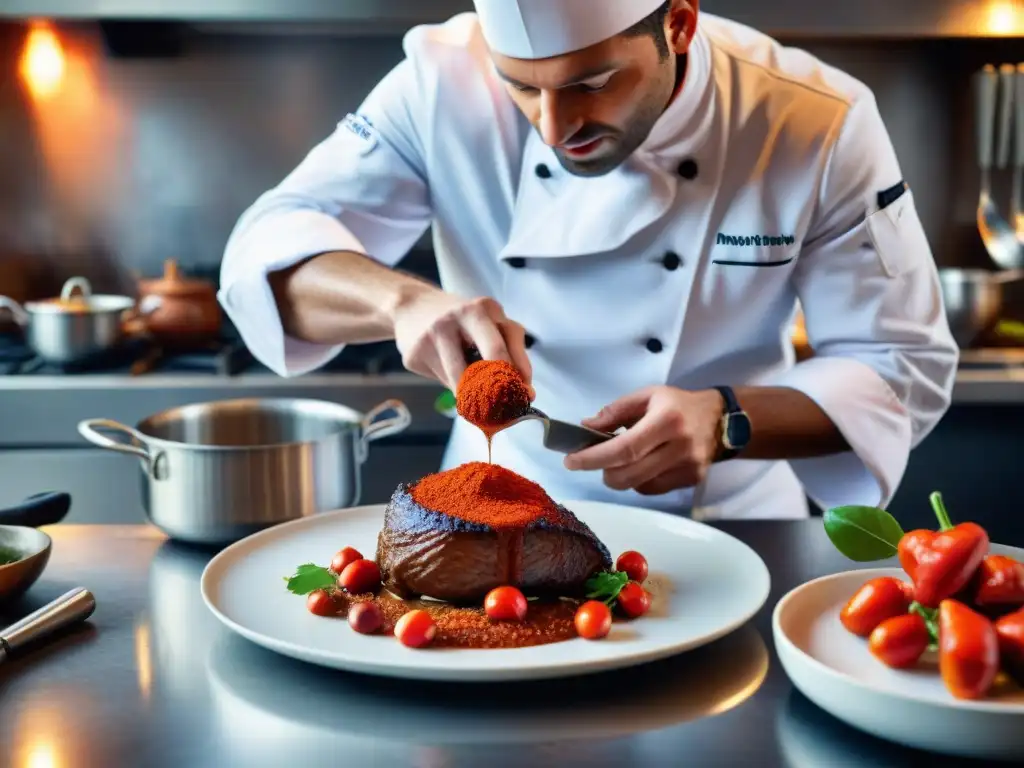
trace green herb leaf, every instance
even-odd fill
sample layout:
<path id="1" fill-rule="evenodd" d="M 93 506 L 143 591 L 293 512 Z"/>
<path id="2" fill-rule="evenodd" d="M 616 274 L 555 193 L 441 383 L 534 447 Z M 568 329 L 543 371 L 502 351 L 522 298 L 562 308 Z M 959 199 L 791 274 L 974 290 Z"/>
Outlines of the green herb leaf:
<path id="1" fill-rule="evenodd" d="M 325 589 L 336 585 L 336 579 L 328 569 L 310 563 L 299 566 L 293 576 L 285 578 L 288 590 L 297 595 L 306 595 L 319 589 Z"/>
<path id="2" fill-rule="evenodd" d="M 435 410 L 439 413 L 454 418 L 456 411 L 456 396 L 449 390 L 445 390 L 435 401 L 434 406 Z"/>
<path id="3" fill-rule="evenodd" d="M 604 571 L 593 576 L 584 584 L 588 591 L 586 597 L 593 599 L 599 599 L 610 605 L 618 596 L 622 589 L 628 582 L 629 578 L 627 572 L 609 571 Z"/>
<path id="4" fill-rule="evenodd" d="M 845 506 L 830 509 L 825 512 L 823 518 L 826 533 L 833 544 L 843 555 L 856 562 L 867 562 L 887 559 L 897 554 L 897 547 L 905 532 L 891 514 L 880 508 L 857 506 Z"/>
<path id="5" fill-rule="evenodd" d="M 931 640 L 930 650 L 937 650 L 939 638 L 938 610 L 928 608 L 915 601 L 910 605 L 909 612 L 918 614 L 923 618 L 928 629 Z"/>

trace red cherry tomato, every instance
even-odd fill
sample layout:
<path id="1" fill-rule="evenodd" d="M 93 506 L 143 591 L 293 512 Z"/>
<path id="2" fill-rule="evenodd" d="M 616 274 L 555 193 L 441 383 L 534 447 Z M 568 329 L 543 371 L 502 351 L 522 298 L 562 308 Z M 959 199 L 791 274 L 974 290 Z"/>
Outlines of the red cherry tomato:
<path id="1" fill-rule="evenodd" d="M 355 631 L 364 634 L 372 634 L 380 628 L 384 621 L 384 616 L 379 606 L 373 602 L 367 601 L 353 604 L 348 613 L 348 622 Z"/>
<path id="2" fill-rule="evenodd" d="M 625 615 L 631 618 L 636 618 L 648 612 L 651 602 L 650 595 L 639 583 L 631 581 L 624 586 L 617 597 L 619 607 Z"/>
<path id="3" fill-rule="evenodd" d="M 603 638 L 609 634 L 612 622 L 611 612 L 607 605 L 599 601 L 591 600 L 581 605 L 577 610 L 574 617 L 575 628 L 579 636 L 589 640 L 595 640 Z"/>
<path id="4" fill-rule="evenodd" d="M 332 597 L 324 590 L 315 590 L 307 595 L 307 609 L 313 614 L 321 616 L 328 616 L 335 613 L 337 607 Z"/>
<path id="5" fill-rule="evenodd" d="M 840 619 L 844 627 L 853 634 L 867 638 L 875 628 L 885 620 L 908 612 L 912 600 L 908 597 L 904 583 L 895 578 L 886 576 L 872 579 L 861 586 L 840 611 Z"/>
<path id="6" fill-rule="evenodd" d="M 648 564 L 643 555 L 635 551 L 627 551 L 619 556 L 616 562 L 616 570 L 626 572 L 629 579 L 642 584 L 646 579 L 648 575 Z"/>
<path id="7" fill-rule="evenodd" d="M 351 563 L 344 569 L 338 579 L 338 584 L 352 594 L 375 592 L 381 587 L 381 575 L 377 564 L 370 560 L 362 559 Z"/>
<path id="8" fill-rule="evenodd" d="M 364 559 L 361 553 L 357 550 L 351 547 L 345 547 L 334 555 L 330 568 L 334 573 L 340 575 L 350 563 Z"/>
<path id="9" fill-rule="evenodd" d="M 528 605 L 527 599 L 521 591 L 514 587 L 505 586 L 493 589 L 487 595 L 484 602 L 485 613 L 491 620 L 506 620 L 523 621 L 527 615 Z"/>
<path id="10" fill-rule="evenodd" d="M 430 614 L 423 610 L 413 610 L 400 617 L 395 626 L 394 633 L 397 639 L 405 646 L 415 648 L 421 648 L 431 643 L 436 635 L 437 629 L 436 625 Z"/>
<path id="11" fill-rule="evenodd" d="M 926 650 L 930 640 L 929 632 L 923 618 L 914 612 L 885 619 L 871 632 L 868 643 L 870 652 L 883 663 L 896 669 L 912 667 Z"/>

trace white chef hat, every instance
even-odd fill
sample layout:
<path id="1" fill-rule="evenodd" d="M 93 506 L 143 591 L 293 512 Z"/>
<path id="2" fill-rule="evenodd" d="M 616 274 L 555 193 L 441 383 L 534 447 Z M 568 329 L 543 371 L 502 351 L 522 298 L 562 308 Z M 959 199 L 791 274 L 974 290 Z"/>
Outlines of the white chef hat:
<path id="1" fill-rule="evenodd" d="M 561 55 L 583 49 L 620 34 L 648 16 L 663 4 L 665 0 L 474 0 L 477 14 L 487 43 L 496 52 L 513 58 L 538 59 Z"/>

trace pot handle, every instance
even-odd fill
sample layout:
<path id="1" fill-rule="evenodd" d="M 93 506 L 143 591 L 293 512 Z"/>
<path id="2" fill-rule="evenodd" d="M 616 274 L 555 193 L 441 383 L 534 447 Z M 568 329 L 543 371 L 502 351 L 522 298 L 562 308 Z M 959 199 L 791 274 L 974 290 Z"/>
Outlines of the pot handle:
<path id="1" fill-rule="evenodd" d="M 112 420 L 100 419 L 83 420 L 78 425 L 78 432 L 88 441 L 99 447 L 135 456 L 145 460 L 148 467 L 152 467 L 152 457 L 146 448 L 126 444 L 102 435 L 96 430 L 102 429 L 126 434 L 144 445 L 146 440 L 137 431 Z"/>
<path id="2" fill-rule="evenodd" d="M 66 301 L 70 299 L 74 293 L 76 288 L 79 290 L 84 298 L 90 298 L 92 293 L 91 285 L 85 277 L 72 277 L 64 283 L 61 294 L 61 300 Z"/>
<path id="3" fill-rule="evenodd" d="M 11 314 L 18 325 L 25 326 L 29 323 L 29 316 L 25 309 L 17 302 L 6 296 L 0 296 L 0 310 L 7 309 Z"/>
<path id="4" fill-rule="evenodd" d="M 402 401 L 392 399 L 381 403 L 364 416 L 362 423 L 363 439 L 364 444 L 404 431 L 411 423 L 411 413 Z M 389 411 L 393 411 L 397 414 L 393 417 L 377 421 L 379 417 Z"/>

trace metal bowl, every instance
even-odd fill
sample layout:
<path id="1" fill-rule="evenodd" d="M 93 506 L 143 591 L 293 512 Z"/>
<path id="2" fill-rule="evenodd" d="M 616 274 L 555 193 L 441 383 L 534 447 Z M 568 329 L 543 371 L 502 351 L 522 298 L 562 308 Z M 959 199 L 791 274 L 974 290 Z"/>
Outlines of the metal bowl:
<path id="1" fill-rule="evenodd" d="M 1020 276 L 977 269 L 946 268 L 938 270 L 948 322 L 955 340 L 961 348 L 969 347 L 985 332 L 992 328 L 999 319 L 1003 306 L 1003 285 L 1010 280 L 1019 279 Z"/>

